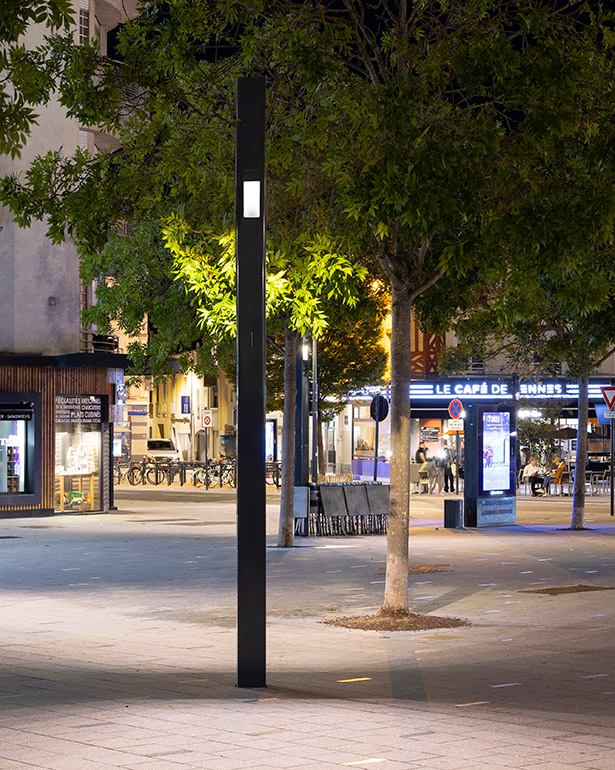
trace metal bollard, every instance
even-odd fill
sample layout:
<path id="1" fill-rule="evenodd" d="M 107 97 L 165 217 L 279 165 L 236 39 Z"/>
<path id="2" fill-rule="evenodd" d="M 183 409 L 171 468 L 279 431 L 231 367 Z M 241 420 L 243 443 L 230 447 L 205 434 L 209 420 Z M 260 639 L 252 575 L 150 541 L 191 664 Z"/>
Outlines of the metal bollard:
<path id="1" fill-rule="evenodd" d="M 444 501 L 444 528 L 461 528 L 463 525 L 463 501 L 454 499 L 448 500 L 448 499 Z"/>

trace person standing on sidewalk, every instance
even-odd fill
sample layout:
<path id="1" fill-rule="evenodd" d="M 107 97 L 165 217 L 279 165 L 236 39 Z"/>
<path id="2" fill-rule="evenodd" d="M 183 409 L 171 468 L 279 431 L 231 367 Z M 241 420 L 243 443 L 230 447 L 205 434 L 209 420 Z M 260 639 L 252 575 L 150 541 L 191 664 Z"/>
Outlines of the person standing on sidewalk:
<path id="1" fill-rule="evenodd" d="M 438 456 L 440 466 L 442 467 L 444 476 L 444 493 L 454 493 L 454 480 L 452 472 L 452 459 L 449 447 L 445 444 Z"/>
<path id="2" fill-rule="evenodd" d="M 415 462 L 423 464 L 427 461 L 427 456 L 426 458 L 427 450 L 424 441 L 420 441 L 417 450 L 415 454 Z"/>

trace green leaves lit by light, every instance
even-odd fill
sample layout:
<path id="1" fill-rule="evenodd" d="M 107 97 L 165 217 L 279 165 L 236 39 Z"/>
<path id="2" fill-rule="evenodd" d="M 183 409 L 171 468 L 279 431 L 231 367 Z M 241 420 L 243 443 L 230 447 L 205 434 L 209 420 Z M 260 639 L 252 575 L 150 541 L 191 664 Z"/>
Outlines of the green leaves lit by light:
<path id="1" fill-rule="evenodd" d="M 290 246 L 267 249 L 266 298 L 267 318 L 285 316 L 290 327 L 303 334 L 308 330 L 316 337 L 320 337 L 328 325 L 327 302 L 340 302 L 351 307 L 358 301 L 358 286 L 367 276 L 366 268 L 353 262 L 345 255 L 337 251 L 331 239 L 321 233 L 312 239 L 299 235 Z M 201 326 L 214 335 L 223 338 L 234 336 L 236 327 L 236 270 L 234 234 L 199 233 L 192 231 L 180 216 L 173 214 L 163 220 L 161 230 L 164 243 L 173 256 L 175 277 L 184 284 L 196 307 Z"/>

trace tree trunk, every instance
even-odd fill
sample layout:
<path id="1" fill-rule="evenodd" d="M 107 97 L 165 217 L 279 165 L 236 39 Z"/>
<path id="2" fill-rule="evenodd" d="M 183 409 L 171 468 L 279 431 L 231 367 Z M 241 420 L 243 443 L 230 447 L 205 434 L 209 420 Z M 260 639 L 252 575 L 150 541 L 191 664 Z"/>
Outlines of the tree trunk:
<path id="1" fill-rule="evenodd" d="M 318 423 L 318 470 L 319 476 L 324 476 L 326 472 L 324 441 L 322 423 L 319 418 Z"/>
<path id="2" fill-rule="evenodd" d="M 391 479 L 385 591 L 381 614 L 408 611 L 408 542 L 409 512 L 410 410 L 409 390 L 411 374 L 410 351 L 410 333 L 411 303 L 405 286 L 399 282 L 392 282 L 391 390 Z"/>
<path id="3" fill-rule="evenodd" d="M 578 425 L 575 470 L 573 506 L 571 529 L 584 529 L 584 522 L 586 486 L 585 484 L 587 455 L 588 395 L 589 374 L 585 373 L 579 377 L 578 414 Z"/>
<path id="4" fill-rule="evenodd" d="M 282 442 L 281 500 L 280 505 L 278 543 L 278 547 L 292 547 L 294 532 L 294 488 L 295 466 L 295 415 L 297 396 L 296 373 L 296 364 L 298 333 L 287 326 L 285 333 L 284 373 L 284 402 Z"/>

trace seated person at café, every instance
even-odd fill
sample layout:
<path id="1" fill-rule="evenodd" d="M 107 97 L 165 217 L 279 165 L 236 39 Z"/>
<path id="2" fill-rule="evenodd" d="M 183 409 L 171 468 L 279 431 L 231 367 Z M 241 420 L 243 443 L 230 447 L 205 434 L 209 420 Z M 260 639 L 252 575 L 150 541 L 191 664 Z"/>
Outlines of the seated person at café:
<path id="1" fill-rule="evenodd" d="M 531 494 L 534 496 L 546 495 L 547 493 L 543 487 L 544 481 L 543 475 L 537 463 L 537 458 L 532 456 L 529 463 L 523 469 L 522 479 L 529 482 L 531 490 Z"/>
<path id="2" fill-rule="evenodd" d="M 553 462 L 553 466 L 550 472 L 544 478 L 543 484 L 546 494 L 548 494 L 550 485 L 552 483 L 561 484 L 563 474 L 568 472 L 567 466 L 563 459 L 557 455 Z"/>

